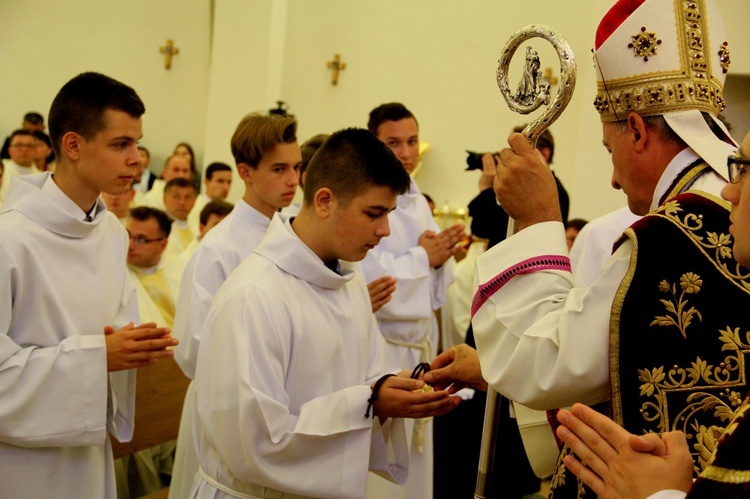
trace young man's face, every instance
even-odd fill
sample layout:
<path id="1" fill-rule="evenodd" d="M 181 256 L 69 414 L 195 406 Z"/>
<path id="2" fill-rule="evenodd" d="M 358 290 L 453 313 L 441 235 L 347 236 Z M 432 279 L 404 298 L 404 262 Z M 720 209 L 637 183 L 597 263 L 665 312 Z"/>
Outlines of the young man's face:
<path id="1" fill-rule="evenodd" d="M 8 152 L 11 160 L 17 164 L 26 167 L 31 166 L 32 163 L 36 154 L 36 138 L 31 135 L 16 135 L 11 139 Z"/>
<path id="2" fill-rule="evenodd" d="M 148 268 L 158 265 L 167 244 L 167 239 L 159 228 L 159 224 L 155 218 L 150 218 L 144 221 L 137 220 L 130 218 L 127 223 L 127 230 L 130 238 L 127 259 L 127 263 L 132 266 L 142 268 Z"/>
<path id="3" fill-rule="evenodd" d="M 184 145 L 180 145 L 175 148 L 174 154 L 183 158 L 188 162 L 188 167 L 191 162 L 192 162 L 193 158 L 191 153 L 189 149 Z"/>
<path id="4" fill-rule="evenodd" d="M 390 148 L 401 162 L 410 175 L 417 166 L 419 158 L 419 131 L 416 121 L 412 118 L 406 118 L 398 121 L 385 121 L 378 126 L 376 136 Z"/>
<path id="5" fill-rule="evenodd" d="M 38 161 L 40 162 L 45 160 L 51 154 L 52 150 L 47 144 L 47 143 L 42 140 L 36 139 L 36 145 L 34 151 L 34 156 L 33 160 L 36 162 Z"/>
<path id="6" fill-rule="evenodd" d="M 167 162 L 162 173 L 162 178 L 167 182 L 175 178 L 181 178 L 190 179 L 190 166 L 187 160 L 179 156 L 173 156 Z"/>
<path id="7" fill-rule="evenodd" d="M 742 265 L 750 268 L 750 181 L 748 177 L 750 173 L 750 166 L 746 165 L 747 172 L 741 176 L 739 182 L 735 184 L 727 184 L 722 191 L 721 196 L 731 203 L 730 226 L 729 230 L 734 239 L 733 256 Z M 743 159 L 750 159 L 750 133 L 747 134 L 742 142 L 739 154 Z"/>
<path id="8" fill-rule="evenodd" d="M 149 155 L 146 151 L 142 149 L 138 149 L 138 154 L 141 161 L 144 169 L 148 167 L 150 163 L 150 159 Z"/>
<path id="9" fill-rule="evenodd" d="M 565 233 L 566 237 L 566 241 L 569 252 L 570 251 L 579 232 L 580 231 L 576 228 L 571 226 L 571 227 L 566 228 Z"/>
<path id="10" fill-rule="evenodd" d="M 167 212 L 176 219 L 184 222 L 195 204 L 197 196 L 194 188 L 190 187 L 171 186 L 164 194 L 164 202 Z"/>
<path id="11" fill-rule="evenodd" d="M 121 194 L 128 190 L 133 181 L 138 165 L 137 142 L 142 136 L 142 118 L 135 118 L 122 111 L 107 109 L 104 113 L 104 120 L 105 127 L 88 140 L 77 134 L 77 154 L 78 158 L 73 169 L 82 193 L 93 194 L 95 198 L 101 192 L 106 192 L 114 195 Z"/>
<path id="12" fill-rule="evenodd" d="M 200 237 L 202 238 L 206 234 L 214 227 L 228 215 L 219 215 L 215 213 L 211 213 L 208 218 L 206 225 L 200 224 L 199 227 Z"/>
<path id="13" fill-rule="evenodd" d="M 334 228 L 334 237 L 329 239 L 330 249 L 330 259 L 335 258 L 353 262 L 363 260 L 368 251 L 374 248 L 382 238 L 390 234 L 388 215 L 396 206 L 398 194 L 388 186 L 372 186 L 365 193 L 354 198 L 346 206 L 337 205 L 330 217 Z"/>
<path id="14" fill-rule="evenodd" d="M 135 195 L 135 191 L 131 188 L 130 188 L 121 194 L 114 195 L 104 192 L 102 193 L 102 197 L 109 211 L 113 212 L 118 218 L 123 218 L 128 215 L 131 201 L 132 201 Z"/>
<path id="15" fill-rule="evenodd" d="M 232 171 L 214 171 L 211 178 L 205 180 L 206 190 L 206 195 L 214 201 L 222 201 L 226 199 L 230 191 L 232 179 Z"/>
<path id="16" fill-rule="evenodd" d="M 293 200 L 299 180 L 299 168 L 302 160 L 300 148 L 296 142 L 278 144 L 270 151 L 264 155 L 256 168 L 243 166 L 243 177 L 246 183 L 246 201 L 256 209 L 270 218 L 278 210 L 289 205 Z"/>
<path id="17" fill-rule="evenodd" d="M 22 128 L 29 131 L 33 132 L 38 131 L 43 131 L 45 130 L 45 126 L 44 122 L 34 123 L 24 120 L 22 124 Z"/>

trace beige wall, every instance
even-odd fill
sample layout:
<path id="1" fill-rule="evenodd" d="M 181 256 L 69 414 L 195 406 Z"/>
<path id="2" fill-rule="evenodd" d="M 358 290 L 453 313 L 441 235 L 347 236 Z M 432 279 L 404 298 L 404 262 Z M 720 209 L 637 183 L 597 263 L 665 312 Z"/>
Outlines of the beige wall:
<path id="1" fill-rule="evenodd" d="M 577 90 L 568 110 L 552 128 L 558 146 L 553 167 L 571 194 L 571 215 L 591 218 L 624 205 L 624 195 L 609 188 L 611 165 L 601 142 L 600 124 L 591 104 L 594 88 L 590 51 L 597 21 L 613 2 L 609 0 L 527 0 L 521 3 L 492 0 L 378 0 L 215 0 L 213 41 L 210 36 L 211 2 L 204 0 L 78 0 L 75 5 L 47 0 L 0 2 L 0 67 L 5 68 L 0 89 L 0 132 L 3 136 L 19 125 L 23 113 L 35 109 L 46 115 L 51 99 L 63 82 L 82 70 L 102 71 L 135 87 L 146 103 L 143 143 L 153 150 L 158 167 L 177 141 L 186 140 L 194 145 L 203 164 L 217 159 L 232 163 L 228 142 L 236 124 L 246 112 L 270 109 L 278 98 L 287 101 L 300 121 L 299 140 L 347 126 L 365 126 L 369 109 L 385 101 L 402 101 L 419 117 L 422 139 L 432 144 L 419 178 L 421 189 L 431 194 L 440 206 L 447 200 L 454 207 L 463 205 L 475 195 L 477 172 L 465 172 L 465 149 L 484 151 L 503 147 L 510 128 L 527 119 L 508 110 L 495 84 L 496 59 L 512 32 L 530 23 L 551 25 L 569 39 L 580 65 Z M 717 0 L 728 28 L 733 72 L 750 73 L 748 33 L 750 6 L 746 0 Z M 181 52 L 168 72 L 157 49 L 169 38 L 174 38 Z M 330 72 L 324 64 L 339 52 L 347 66 L 335 88 L 330 83 Z M 557 67 L 556 59 L 545 43 L 533 41 L 545 67 Z M 512 63 L 511 86 L 517 81 L 522 63 L 520 58 Z M 243 188 L 235 181 L 232 198 L 240 197 Z"/>
<path id="2" fill-rule="evenodd" d="M 215 45 L 211 81 L 226 82 L 233 78 L 241 79 L 247 91 L 244 111 L 268 109 L 278 97 L 288 102 L 299 120 L 299 139 L 349 126 L 365 126 L 369 110 L 381 102 L 403 101 L 419 118 L 422 140 L 432 144 L 418 180 L 422 191 L 431 194 L 440 207 L 447 201 L 453 208 L 465 205 L 476 193 L 477 172 L 464 172 L 466 148 L 481 151 L 502 148 L 511 127 L 529 120 L 508 110 L 496 86 L 495 73 L 499 52 L 513 32 L 529 23 L 549 24 L 568 38 L 580 65 L 577 88 L 568 110 L 551 129 L 558 145 L 553 167 L 571 195 L 571 217 L 592 218 L 625 205 L 625 195 L 610 188 L 611 162 L 601 143 L 601 126 L 591 104 L 595 90 L 591 52 L 596 24 L 612 2 L 585 0 L 562 2 L 527 0 L 523 4 L 485 0 L 459 3 L 453 0 L 382 0 L 375 2 L 344 0 L 217 0 L 217 35 L 223 40 Z M 744 45 L 746 23 L 739 21 L 750 9 L 744 0 L 718 0 L 719 7 L 731 21 L 727 23 L 735 53 Z M 209 107 L 208 151 L 212 140 L 224 140 L 241 113 L 238 109 L 230 122 L 219 124 L 227 112 Z M 338 87 L 331 84 L 326 62 L 339 52 L 348 67 L 341 74 Z M 539 50 L 543 67 L 557 67 L 556 56 L 543 42 L 529 42 Z M 247 50 L 238 60 L 219 62 L 215 53 L 225 51 L 224 45 Z M 211 99 L 223 101 L 239 97 L 222 86 L 211 86 Z M 732 54 L 733 70 L 750 73 L 748 57 Z M 266 73 L 265 66 L 283 60 L 280 81 Z M 252 20 L 245 30 L 238 29 L 239 19 Z M 520 75 L 511 71 L 511 86 Z M 522 67 L 522 59 L 517 59 L 512 67 Z M 276 20 L 273 24 L 271 8 L 276 8 Z M 241 87 L 236 81 L 229 83 L 231 88 Z M 210 136 L 221 128 L 222 132 L 214 138 Z M 282 36 L 284 43 L 272 42 Z M 239 184 L 233 194 L 239 196 Z"/>
<path id="3" fill-rule="evenodd" d="M 52 100 L 61 86 L 76 74 L 86 71 L 99 71 L 124 82 L 136 89 L 146 105 L 142 143 L 151 149 L 157 172 L 178 141 L 188 141 L 194 146 L 198 157 L 202 159 L 208 91 L 208 69 L 210 50 L 209 2 L 202 0 L 77 0 L 73 2 L 60 2 L 52 0 L 34 0 L 21 2 L 0 1 L 0 66 L 2 73 L 0 88 L 0 133 L 4 137 L 20 125 L 24 114 L 29 111 L 40 111 L 46 118 Z M 164 56 L 158 52 L 168 38 L 173 38 L 181 53 L 174 58 L 171 71 L 164 70 Z"/>

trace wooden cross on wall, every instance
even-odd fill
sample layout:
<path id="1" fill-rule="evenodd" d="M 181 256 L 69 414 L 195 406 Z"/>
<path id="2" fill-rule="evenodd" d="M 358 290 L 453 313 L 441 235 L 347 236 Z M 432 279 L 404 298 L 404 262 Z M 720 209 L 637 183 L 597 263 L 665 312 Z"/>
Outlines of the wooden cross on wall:
<path id="1" fill-rule="evenodd" d="M 342 69 L 343 71 L 346 67 L 346 63 L 341 62 L 340 54 L 335 54 L 332 61 L 327 62 L 327 67 L 333 71 L 332 76 L 332 84 L 337 86 L 338 81 L 339 73 Z"/>
<path id="2" fill-rule="evenodd" d="M 165 54 L 165 69 L 169 70 L 171 67 L 172 57 L 179 54 L 179 48 L 175 47 L 172 39 L 168 39 L 166 45 L 160 48 L 160 53 Z"/>

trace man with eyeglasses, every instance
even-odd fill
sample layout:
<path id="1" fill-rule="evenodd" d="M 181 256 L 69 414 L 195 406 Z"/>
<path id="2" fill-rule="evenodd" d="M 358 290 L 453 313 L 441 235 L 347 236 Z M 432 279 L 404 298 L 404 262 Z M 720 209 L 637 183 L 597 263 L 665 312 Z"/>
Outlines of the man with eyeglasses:
<path id="1" fill-rule="evenodd" d="M 33 133 L 38 132 L 45 132 L 45 127 L 44 118 L 40 113 L 34 112 L 29 112 L 24 115 L 21 127 L 20 129 Z M 11 141 L 11 136 L 5 138 L 5 140 L 0 151 L 0 159 L 5 160 L 10 158 L 9 149 Z"/>
<path id="2" fill-rule="evenodd" d="M 155 208 L 141 206 L 131 209 L 126 227 L 129 235 L 129 245 L 127 259 L 128 267 L 137 291 L 141 322 L 156 322 L 172 329 L 174 323 L 175 309 L 181 274 L 180 265 L 171 266 L 170 259 L 163 257 L 171 230 L 171 221 L 166 213 Z"/>
<path id="3" fill-rule="evenodd" d="M 1 206 L 11 183 L 11 177 L 17 175 L 28 175 L 41 173 L 36 167 L 33 160 L 35 152 L 36 138 L 32 132 L 23 129 L 19 129 L 12 132 L 9 142 L 9 159 L 3 161 L 5 169 L 5 180 L 0 188 L 0 206 Z"/>
<path id="4" fill-rule="evenodd" d="M 746 365 L 736 354 L 750 346 L 725 331 L 750 331 L 750 287 L 742 274 L 733 273 L 727 207 L 719 198 L 727 179 L 726 157 L 737 147 L 717 118 L 724 105 L 721 88 L 730 64 L 729 45 L 714 1 L 619 0 L 602 20 L 597 31 L 594 54 L 598 84 L 594 104 L 602 120 L 603 142 L 613 160 L 612 186 L 625 192 L 631 212 L 645 216 L 624 232 L 598 279 L 588 287 L 578 286 L 572 274 L 559 209 L 555 200 L 554 180 L 524 137 L 516 133 L 509 138 L 510 148 L 502 151 L 494 187 L 499 201 L 517 224 L 517 233 L 477 259 L 479 289 L 473 301 L 473 323 L 480 362 L 465 380 L 479 384 L 483 378 L 506 397 L 536 409 L 552 409 L 580 402 L 606 405 L 620 425 L 634 433 L 659 432 L 685 428 L 697 470 L 705 467 L 704 449 L 711 446 L 714 428 L 723 426 L 736 408 L 729 399 L 732 391 L 744 392 L 747 378 Z M 577 496 L 584 488 L 561 466 L 552 481 L 553 497 Z M 454 348 L 432 365 L 437 368 L 460 355 L 472 363 L 477 357 Z M 424 378 L 436 380 L 446 373 L 430 372 Z"/>

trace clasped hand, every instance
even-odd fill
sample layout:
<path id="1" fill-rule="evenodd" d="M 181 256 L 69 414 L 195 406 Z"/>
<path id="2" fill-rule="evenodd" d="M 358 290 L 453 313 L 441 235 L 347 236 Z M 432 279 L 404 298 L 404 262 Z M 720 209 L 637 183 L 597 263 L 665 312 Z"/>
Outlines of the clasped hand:
<path id="1" fill-rule="evenodd" d="M 564 458 L 564 465 L 602 498 L 640 498 L 649 496 L 661 490 L 676 490 L 687 491 L 691 487 L 693 463 L 683 432 L 668 432 L 661 435 L 649 434 L 638 436 L 630 433 L 605 416 L 582 404 L 575 404 L 570 411 L 560 410 L 557 417 L 562 424 L 557 430 L 557 434 L 577 456 L 569 455 Z"/>
<path id="2" fill-rule="evenodd" d="M 178 339 L 171 337 L 169 328 L 159 327 L 154 323 L 147 323 L 137 326 L 132 322 L 117 331 L 111 326 L 105 326 L 104 330 L 107 352 L 107 365 L 108 371 L 115 371 L 147 366 L 155 364 L 157 359 L 173 356 L 173 352 L 166 348 L 178 345 Z"/>
<path id="3" fill-rule="evenodd" d="M 440 267 L 460 248 L 456 245 L 465 238 L 465 228 L 463 224 L 456 224 L 437 233 L 428 230 L 422 233 L 419 238 L 418 245 L 423 247 L 428 255 L 429 263 L 431 267 Z"/>

